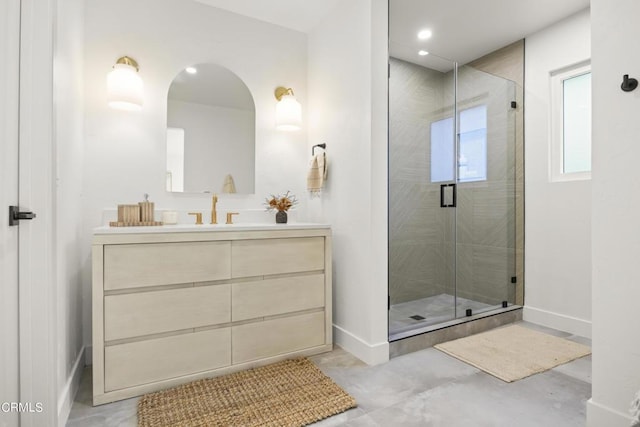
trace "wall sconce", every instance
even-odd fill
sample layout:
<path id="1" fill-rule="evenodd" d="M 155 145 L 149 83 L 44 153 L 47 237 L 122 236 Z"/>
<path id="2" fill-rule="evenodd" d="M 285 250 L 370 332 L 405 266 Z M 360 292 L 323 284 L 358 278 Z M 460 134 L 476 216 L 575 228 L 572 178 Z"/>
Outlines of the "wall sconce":
<path id="1" fill-rule="evenodd" d="M 276 129 L 280 130 L 293 131 L 301 129 L 302 116 L 300 103 L 297 101 L 291 88 L 278 87 L 275 91 L 275 96 L 278 101 L 276 108 Z"/>
<path id="2" fill-rule="evenodd" d="M 118 59 L 112 70 L 107 77 L 107 96 L 108 104 L 111 108 L 132 111 L 136 111 L 142 109 L 143 99 L 143 82 L 138 73 L 139 68 L 137 62 L 128 56 L 125 56 Z"/>

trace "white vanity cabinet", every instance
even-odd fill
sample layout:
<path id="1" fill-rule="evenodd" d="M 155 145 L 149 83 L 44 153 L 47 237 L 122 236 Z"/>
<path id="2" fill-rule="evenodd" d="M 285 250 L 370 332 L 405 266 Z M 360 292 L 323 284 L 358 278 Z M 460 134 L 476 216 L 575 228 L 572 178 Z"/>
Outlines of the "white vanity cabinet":
<path id="1" fill-rule="evenodd" d="M 98 229 L 94 235 L 92 251 L 93 280 L 93 405 L 106 403 L 163 389 L 193 380 L 229 373 L 295 356 L 316 354 L 332 349 L 331 273 L 331 232 L 328 226 L 293 225 L 244 227 L 208 227 L 199 229 L 160 227 L 123 230 Z"/>

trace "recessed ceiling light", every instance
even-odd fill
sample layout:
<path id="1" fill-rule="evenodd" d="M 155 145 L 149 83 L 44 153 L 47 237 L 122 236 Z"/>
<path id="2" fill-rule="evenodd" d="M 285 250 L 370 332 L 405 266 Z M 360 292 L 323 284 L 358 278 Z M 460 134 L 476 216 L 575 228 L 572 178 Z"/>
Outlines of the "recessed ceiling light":
<path id="1" fill-rule="evenodd" d="M 422 40 L 424 40 L 429 39 L 432 35 L 432 31 L 430 30 L 420 30 L 422 31 L 418 32 L 418 38 Z"/>
<path id="2" fill-rule="evenodd" d="M 191 74 L 195 74 L 197 73 L 197 69 L 194 67 L 188 67 L 184 70 L 188 73 Z"/>
<path id="3" fill-rule="evenodd" d="M 417 53 L 421 56 L 425 56 L 429 54 L 430 53 L 424 50 L 421 50 Z"/>

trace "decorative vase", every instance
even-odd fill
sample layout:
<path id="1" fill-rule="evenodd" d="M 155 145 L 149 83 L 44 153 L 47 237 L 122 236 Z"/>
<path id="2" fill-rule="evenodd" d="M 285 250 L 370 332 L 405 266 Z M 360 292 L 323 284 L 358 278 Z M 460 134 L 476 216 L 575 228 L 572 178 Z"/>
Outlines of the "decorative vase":
<path id="1" fill-rule="evenodd" d="M 276 223 L 281 224 L 286 224 L 287 222 L 287 212 L 285 211 L 278 211 L 275 216 L 276 222 Z"/>

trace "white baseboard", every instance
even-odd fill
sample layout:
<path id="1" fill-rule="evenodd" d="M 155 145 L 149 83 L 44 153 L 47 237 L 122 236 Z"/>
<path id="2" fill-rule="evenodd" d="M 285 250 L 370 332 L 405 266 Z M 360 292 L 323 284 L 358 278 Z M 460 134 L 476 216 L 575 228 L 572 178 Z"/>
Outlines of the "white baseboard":
<path id="1" fill-rule="evenodd" d="M 370 365 L 376 365 L 389 361 L 389 343 L 385 341 L 377 344 L 370 344 L 349 332 L 336 325 L 333 325 L 333 334 L 335 343 L 359 359 Z"/>
<path id="2" fill-rule="evenodd" d="M 71 410 L 71 408 L 78 390 L 84 366 L 85 354 L 85 347 L 79 353 L 75 361 L 71 372 L 63 388 L 60 393 L 58 400 L 58 426 L 61 427 L 65 426 Z"/>
<path id="3" fill-rule="evenodd" d="M 633 418 L 630 415 L 622 413 L 593 401 L 593 397 L 587 401 L 587 427 L 600 427 L 604 426 L 611 427 L 630 427 Z"/>
<path id="4" fill-rule="evenodd" d="M 592 326 L 591 321 L 577 318 L 536 308 L 528 306 L 523 307 L 523 320 L 540 325 L 591 339 L 591 334 Z"/>

